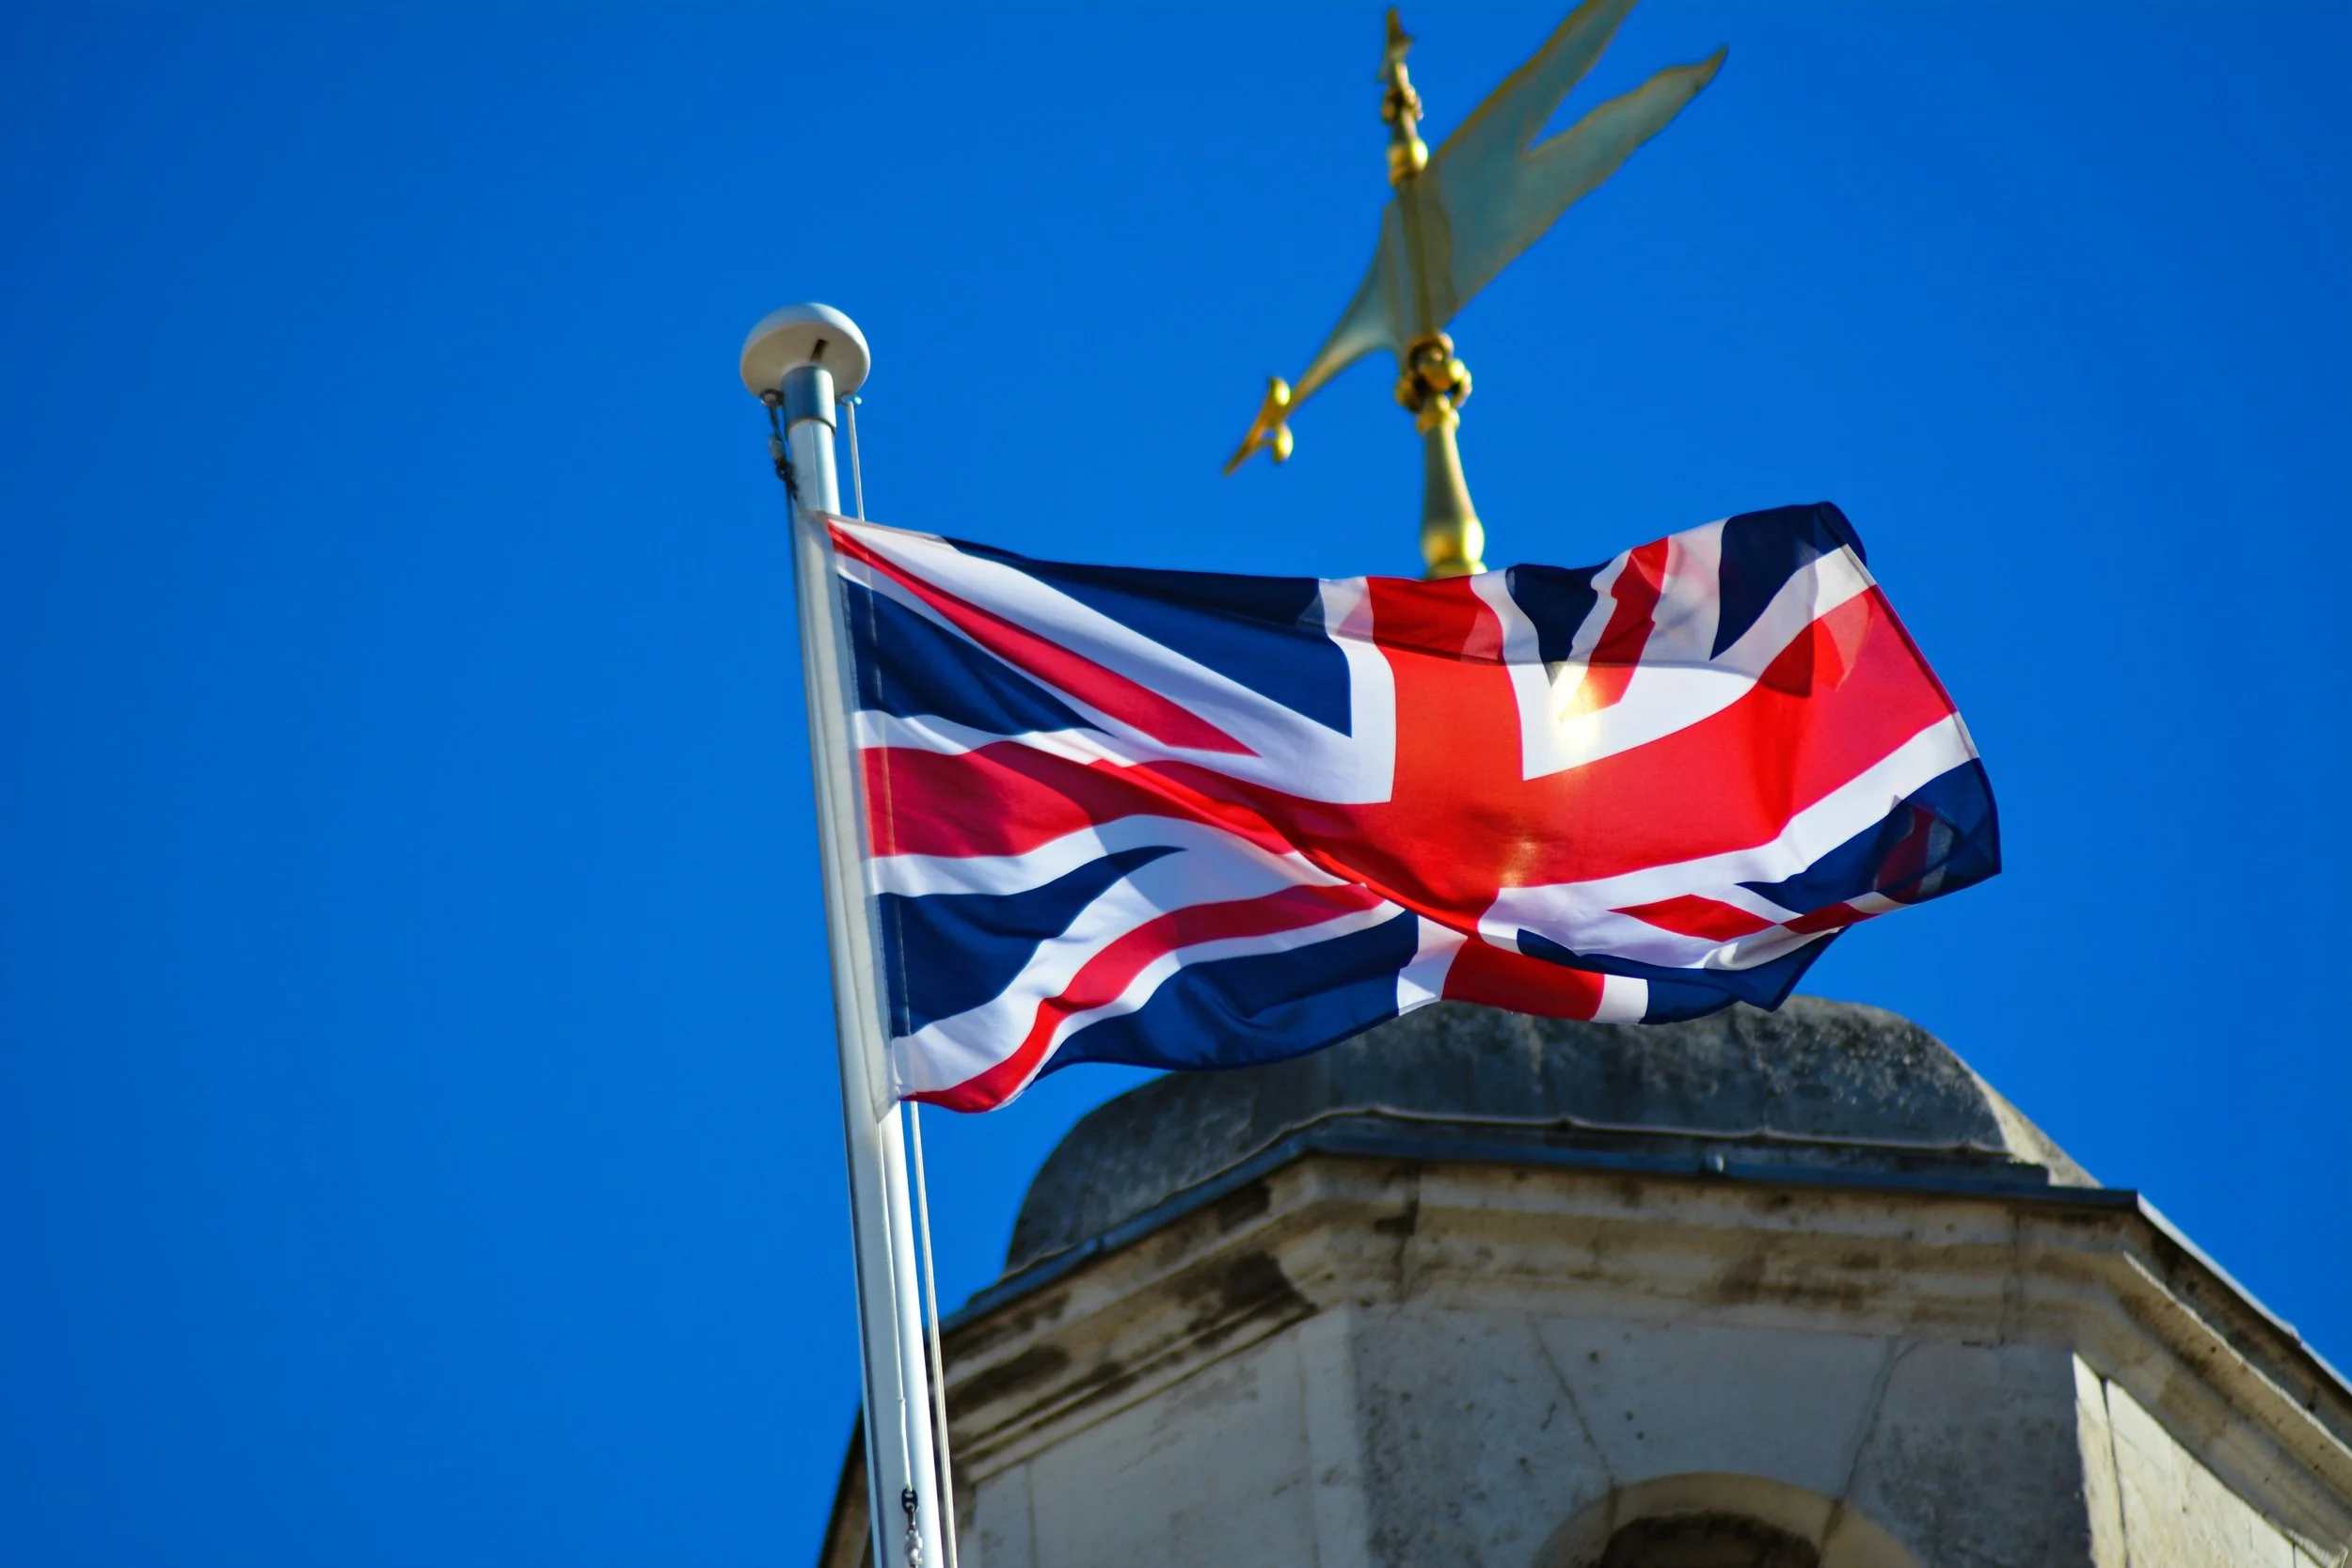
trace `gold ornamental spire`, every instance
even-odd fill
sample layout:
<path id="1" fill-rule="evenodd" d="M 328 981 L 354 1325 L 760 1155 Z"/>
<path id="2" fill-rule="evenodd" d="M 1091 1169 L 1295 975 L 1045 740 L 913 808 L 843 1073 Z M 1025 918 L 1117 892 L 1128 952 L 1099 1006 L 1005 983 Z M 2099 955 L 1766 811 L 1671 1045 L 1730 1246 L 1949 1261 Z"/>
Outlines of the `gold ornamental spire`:
<path id="1" fill-rule="evenodd" d="M 1391 142 L 1389 150 L 1389 176 L 1391 186 L 1401 186 L 1427 166 L 1428 148 L 1416 132 L 1422 110 L 1422 102 L 1409 81 L 1406 59 L 1414 40 L 1403 30 L 1397 9 L 1391 8 L 1387 14 L 1387 46 L 1380 78 L 1385 87 L 1381 117 L 1391 128 Z"/>
<path id="2" fill-rule="evenodd" d="M 1392 189 L 1373 262 L 1339 324 L 1295 385 L 1275 376 L 1247 435 L 1225 467 L 1229 474 L 1262 449 L 1279 465 L 1294 451 L 1290 414 L 1335 373 L 1376 348 L 1389 348 L 1400 362 L 1397 400 L 1412 415 L 1425 448 L 1422 546 L 1429 578 L 1483 572 L 1484 531 L 1469 498 L 1455 435 L 1471 379 L 1444 329 L 1457 311 L 1575 202 L 1612 175 L 1632 151 L 1659 132 L 1712 79 L 1725 55 L 1660 72 L 1637 89 L 1595 108 L 1566 131 L 1537 145 L 1535 137 L 1607 45 L 1636 0 L 1584 0 L 1529 59 L 1494 89 L 1433 155 L 1418 132 L 1424 109 L 1405 64 L 1413 42 L 1393 8 L 1388 13 L 1381 114 L 1390 130 L 1388 173 Z"/>

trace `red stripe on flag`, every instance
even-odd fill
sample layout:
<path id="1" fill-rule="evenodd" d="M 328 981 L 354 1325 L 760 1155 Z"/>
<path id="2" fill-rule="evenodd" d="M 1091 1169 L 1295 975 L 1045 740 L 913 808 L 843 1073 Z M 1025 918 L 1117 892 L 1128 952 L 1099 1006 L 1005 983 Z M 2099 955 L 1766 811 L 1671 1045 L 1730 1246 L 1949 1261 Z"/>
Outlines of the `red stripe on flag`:
<path id="1" fill-rule="evenodd" d="M 1874 883 L 1878 891 L 1899 898 L 1929 870 L 1928 856 L 1932 837 L 1941 821 L 1931 813 L 1917 806 L 1907 807 L 1909 819 L 1902 838 L 1889 849 L 1877 872 Z"/>
<path id="2" fill-rule="evenodd" d="M 1864 911 L 1846 902 L 1838 902 L 1783 922 L 1786 929 L 1798 934 L 1809 934 L 1840 929 L 1874 917 L 1875 911 Z"/>
<path id="3" fill-rule="evenodd" d="M 1670 541 L 1659 540 L 1634 549 L 1609 590 L 1614 605 L 1608 623 L 1592 654 L 1577 689 L 1570 696 L 1565 712 L 1572 717 L 1613 705 L 1623 698 L 1653 629 L 1655 612 L 1663 590 Z"/>
<path id="4" fill-rule="evenodd" d="M 1613 912 L 1628 915 L 1661 929 L 1687 936 L 1718 942 L 1729 942 L 1771 928 L 1776 923 L 1722 901 L 1698 895 L 1684 895 L 1646 904 L 1620 909 Z"/>
<path id="5" fill-rule="evenodd" d="M 1448 668 L 1463 665 L 1501 666 L 1504 655 L 1502 623 L 1466 578 L 1423 581 L 1377 577 L 1365 579 L 1373 606 L 1372 639 L 1394 665 L 1400 658 L 1428 660 Z"/>
<path id="6" fill-rule="evenodd" d="M 1467 939 L 1451 962 L 1443 989 L 1445 998 L 1475 1002 L 1533 1015 L 1585 1020 L 1593 1019 L 1600 1005 L 1604 978 L 1598 974 L 1569 968 L 1500 948 L 1474 935 Z"/>
<path id="7" fill-rule="evenodd" d="M 1157 915 L 1110 942 L 1085 962 L 1058 994 L 1041 1003 L 1026 1037 L 1005 1060 L 948 1090 L 923 1093 L 914 1098 L 957 1110 L 988 1110 L 1006 1101 L 1031 1079 L 1066 1020 L 1117 1001 L 1150 964 L 1171 952 L 1215 941 L 1266 935 L 1320 925 L 1338 916 L 1376 907 L 1380 898 L 1359 888 L 1345 885 L 1289 888 L 1253 898 L 1180 908 Z"/>
<path id="8" fill-rule="evenodd" d="M 1211 824 L 1282 854 L 1293 847 L 1256 810 L 1189 786 L 1186 778 L 1216 784 L 1225 781 L 1203 770 L 1079 762 L 1010 740 L 959 753 L 936 753 L 910 748 L 871 748 L 862 751 L 872 853 L 979 856 L 1022 854 L 1080 830 L 1132 816 L 1163 816 Z"/>
<path id="9" fill-rule="evenodd" d="M 1254 754 L 1249 748 L 1194 713 L 1155 691 L 914 575 L 910 570 L 881 556 L 837 527 L 831 530 L 836 550 L 883 572 L 930 606 L 980 647 L 1112 718 L 1168 746 L 1216 752 Z"/>

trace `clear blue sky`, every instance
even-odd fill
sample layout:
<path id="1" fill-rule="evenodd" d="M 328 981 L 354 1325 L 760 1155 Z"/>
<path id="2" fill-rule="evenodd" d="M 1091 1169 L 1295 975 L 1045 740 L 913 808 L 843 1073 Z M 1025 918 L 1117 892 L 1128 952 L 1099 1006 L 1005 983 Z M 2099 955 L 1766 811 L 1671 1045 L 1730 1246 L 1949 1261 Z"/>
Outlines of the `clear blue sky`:
<path id="1" fill-rule="evenodd" d="M 1377 8 L 565 6 L 11 6 L 0 14 L 0 1561 L 50 1565 L 755 1564 L 812 1554 L 854 1400 L 847 1244 L 817 880 L 780 503 L 734 355 L 767 309 L 815 296 L 854 313 L 876 348 L 865 442 L 876 516 L 1058 557 L 1327 574 L 1413 570 L 1419 456 L 1380 367 L 1359 367 L 1305 412 L 1290 467 L 1217 476 L 1268 372 L 1295 372 L 1346 300 L 1383 198 Z M 1462 443 L 1495 558 L 1576 564 L 1732 511 L 1835 499 L 1973 725 L 2002 801 L 2010 871 L 1989 886 L 1859 931 L 1814 971 L 1809 989 L 1899 1009 L 1939 1033 L 2109 1183 L 2139 1187 L 2325 1354 L 2352 1364 L 2352 1036 L 2344 1003 L 2347 495 L 2352 495 L 2352 103 L 2328 74 L 2352 50 L 2345 8 L 1647 3 L 1595 77 L 1601 92 L 1729 43 L 1718 84 L 1457 322 L 1477 385 Z M 988 1119 L 930 1122 L 947 1294 L 992 1278 L 1025 1178 L 1072 1117 L 1130 1080 L 1086 1069 Z M 1541 38 L 1567 0 L 1414 11 L 1414 71 L 1440 135 Z"/>

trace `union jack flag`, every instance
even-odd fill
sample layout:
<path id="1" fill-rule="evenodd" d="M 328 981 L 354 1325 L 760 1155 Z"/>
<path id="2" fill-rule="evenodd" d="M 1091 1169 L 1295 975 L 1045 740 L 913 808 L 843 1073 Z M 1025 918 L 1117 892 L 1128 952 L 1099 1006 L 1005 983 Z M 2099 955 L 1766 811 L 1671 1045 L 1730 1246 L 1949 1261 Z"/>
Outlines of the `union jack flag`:
<path id="1" fill-rule="evenodd" d="M 1001 1106 L 1042 1072 L 1085 1060 L 1186 1069 L 1248 1065 L 1308 1052 L 1443 996 L 1572 1018 L 1655 1022 L 1694 1017 L 1740 1000 L 1773 1007 L 1847 926 L 1982 880 L 1999 867 L 1994 800 L 1967 729 L 1867 570 L 1861 543 L 1839 510 L 1823 503 L 1742 515 L 1636 547 L 1594 569 L 1521 566 L 1448 581 L 1257 577 L 1050 563 L 972 544 L 827 516 L 861 768 L 870 925 L 880 946 L 892 1071 L 898 1095 L 968 1111 Z"/>

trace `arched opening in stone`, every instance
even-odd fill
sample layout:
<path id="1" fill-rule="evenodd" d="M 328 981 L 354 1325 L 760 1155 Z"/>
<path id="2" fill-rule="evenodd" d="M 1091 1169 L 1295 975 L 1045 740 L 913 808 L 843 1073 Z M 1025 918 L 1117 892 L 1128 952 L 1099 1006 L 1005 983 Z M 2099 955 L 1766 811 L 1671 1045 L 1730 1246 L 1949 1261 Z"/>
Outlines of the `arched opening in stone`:
<path id="1" fill-rule="evenodd" d="M 1530 1568 L 1924 1568 L 1919 1559 L 1851 1503 L 1766 1477 L 1727 1472 L 1684 1472 L 1622 1482 L 1572 1513 L 1534 1553 Z"/>
<path id="2" fill-rule="evenodd" d="M 1638 1518 L 1616 1529 L 1608 1540 L 1595 1568 L 1820 1568 L 1820 1554 L 1810 1540 L 1749 1516 L 1717 1512 L 1698 1512 Z"/>

